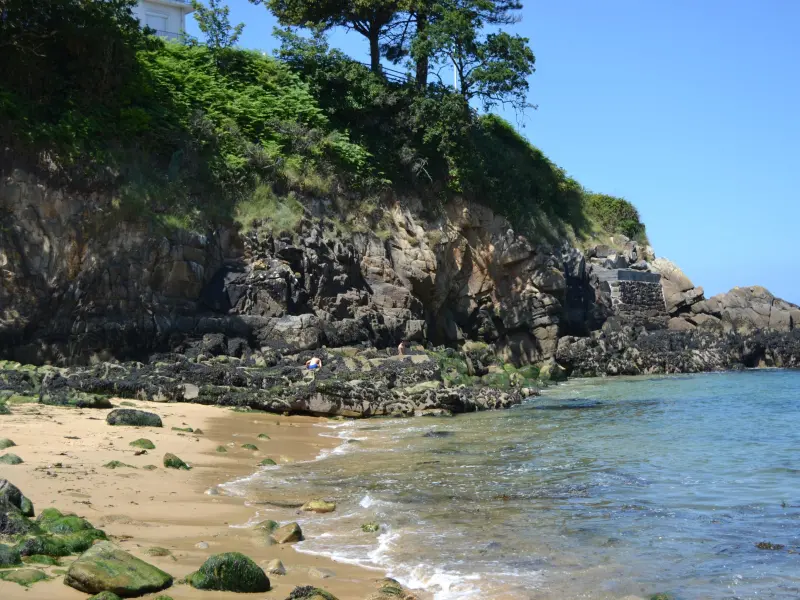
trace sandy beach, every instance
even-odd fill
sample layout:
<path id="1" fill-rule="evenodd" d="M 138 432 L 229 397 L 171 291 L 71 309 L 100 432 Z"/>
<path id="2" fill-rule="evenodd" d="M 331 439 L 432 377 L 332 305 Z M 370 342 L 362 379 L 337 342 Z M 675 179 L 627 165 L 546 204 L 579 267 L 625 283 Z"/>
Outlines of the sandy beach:
<path id="1" fill-rule="evenodd" d="M 252 597 L 285 599 L 296 585 L 315 585 L 344 600 L 369 597 L 383 573 L 297 552 L 289 545 L 267 545 L 264 534 L 249 527 L 234 527 L 255 521 L 257 507 L 247 505 L 242 498 L 207 493 L 210 488 L 257 471 L 259 462 L 268 457 L 280 463 L 314 459 L 323 449 L 337 446 L 338 440 L 319 436 L 326 419 L 306 417 L 285 417 L 257 412 L 238 413 L 222 408 L 199 405 L 125 401 L 139 408 L 157 413 L 163 420 L 164 428 L 111 427 L 105 421 L 107 410 L 74 409 L 30 404 L 13 406 L 13 413 L 0 420 L 0 437 L 12 439 L 18 446 L 10 449 L 24 460 L 23 465 L 0 465 L 0 478 L 7 478 L 32 500 L 37 512 L 50 506 L 82 516 L 104 531 L 122 548 L 173 575 L 178 580 L 198 568 L 212 554 L 234 550 L 248 555 L 263 567 L 275 557 L 284 563 L 287 575 L 269 575 L 273 590 L 258 595 L 198 591 L 187 585 L 176 585 L 163 592 L 176 600 L 194 598 L 214 599 Z M 83 599 L 86 595 L 64 585 L 58 570 L 67 568 L 73 557 L 66 557 L 60 566 L 45 569 L 56 577 L 26 589 L 14 583 L 0 581 L 0 598 L 24 598 L 32 600 Z M 174 453 L 193 467 L 189 472 L 163 468 L 162 459 L 166 452 Z M 149 438 L 157 448 L 141 455 L 128 443 L 139 438 Z M 154 546 L 168 549 L 172 556 L 154 557 L 145 552 Z M 114 459 L 131 466 L 112 469 L 103 466 Z M 201 429 L 201 435 L 176 431 L 172 427 Z M 241 448 L 246 442 L 258 446 L 258 452 Z M 219 445 L 227 448 L 227 453 L 216 452 Z M 157 465 L 153 471 L 142 468 L 148 465 Z M 270 439 L 258 439 L 259 434 L 266 434 Z"/>

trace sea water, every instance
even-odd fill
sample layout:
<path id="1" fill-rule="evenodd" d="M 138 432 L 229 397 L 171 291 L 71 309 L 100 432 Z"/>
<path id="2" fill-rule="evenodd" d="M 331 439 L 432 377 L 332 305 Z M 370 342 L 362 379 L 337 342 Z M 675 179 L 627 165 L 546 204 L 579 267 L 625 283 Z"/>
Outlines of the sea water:
<path id="1" fill-rule="evenodd" d="M 307 538 L 296 549 L 378 569 L 415 588 L 428 590 L 437 599 L 568 599 L 645 598 L 665 592 L 679 599 L 799 598 L 800 586 L 800 372 L 772 370 L 685 376 L 577 380 L 554 388 L 514 409 L 455 417 L 371 420 L 331 424 L 320 432 L 343 439 L 340 447 L 315 461 L 269 469 L 230 488 L 259 500 L 319 497 L 337 500 L 336 513 L 299 517 Z M 285 509 L 261 504 L 259 518 L 288 518 Z M 380 532 L 364 532 L 361 525 L 372 521 L 380 524 Z"/>

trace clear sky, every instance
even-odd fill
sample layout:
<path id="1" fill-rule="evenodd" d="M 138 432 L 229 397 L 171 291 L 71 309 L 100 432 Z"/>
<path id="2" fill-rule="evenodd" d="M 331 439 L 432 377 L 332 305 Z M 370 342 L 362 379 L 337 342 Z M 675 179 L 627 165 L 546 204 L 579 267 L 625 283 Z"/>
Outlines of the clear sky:
<path id="1" fill-rule="evenodd" d="M 540 107 L 526 118 L 523 134 L 588 189 L 624 197 L 638 206 L 656 254 L 673 260 L 710 296 L 737 286 L 763 285 L 778 296 L 800 303 L 800 223 L 800 0 L 525 0 L 521 22 L 512 29 L 530 38 L 537 60 L 537 71 L 531 78 L 530 101 Z M 247 23 L 240 45 L 270 52 L 276 47 L 271 31 L 276 22 L 263 6 L 252 6 L 247 0 L 229 0 L 232 22 Z M 358 33 L 336 33 L 331 44 L 364 61 L 366 47 Z M 193 18 L 186 21 L 191 34 L 198 34 Z"/>

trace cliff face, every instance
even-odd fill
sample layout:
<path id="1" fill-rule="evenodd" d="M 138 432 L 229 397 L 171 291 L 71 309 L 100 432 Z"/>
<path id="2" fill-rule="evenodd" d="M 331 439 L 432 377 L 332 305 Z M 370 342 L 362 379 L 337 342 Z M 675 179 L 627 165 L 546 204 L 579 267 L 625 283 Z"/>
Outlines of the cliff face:
<path id="1" fill-rule="evenodd" d="M 324 201 L 312 201 L 297 233 L 273 235 L 258 227 L 239 235 L 228 227 L 200 235 L 129 224 L 112 218 L 115 202 L 109 196 L 66 193 L 52 188 L 19 171 L 0 183 L 0 347 L 6 356 L 24 362 L 85 362 L 92 357 L 140 358 L 154 352 L 182 351 L 210 335 L 221 335 L 228 355 L 277 351 L 286 354 L 319 348 L 358 345 L 388 347 L 403 339 L 453 345 L 469 339 L 490 343 L 504 360 L 525 365 L 554 357 L 576 372 L 600 374 L 616 370 L 600 361 L 606 335 L 647 337 L 655 332 L 683 347 L 699 331 L 715 339 L 769 330 L 789 335 L 800 320 L 800 310 L 759 288 L 747 288 L 708 300 L 674 264 L 654 257 L 652 250 L 622 237 L 584 253 L 566 244 L 536 244 L 514 232 L 505 220 L 484 207 L 459 200 L 444 207 L 439 217 L 424 219 L 412 200 L 389 208 L 390 236 L 385 240 L 371 232 L 346 233 L 323 224 Z M 681 366 L 642 361 L 621 371 L 632 372 L 718 368 L 720 361 L 689 361 Z"/>

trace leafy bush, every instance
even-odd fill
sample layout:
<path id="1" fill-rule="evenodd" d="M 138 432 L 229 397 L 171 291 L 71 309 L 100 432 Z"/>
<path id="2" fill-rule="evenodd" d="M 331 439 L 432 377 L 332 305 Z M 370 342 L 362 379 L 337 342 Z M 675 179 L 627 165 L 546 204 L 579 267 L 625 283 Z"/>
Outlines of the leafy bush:
<path id="1" fill-rule="evenodd" d="M 592 218 L 604 229 L 610 233 L 621 233 L 630 238 L 643 242 L 647 241 L 645 226 L 641 221 L 637 209 L 629 202 L 621 198 L 600 194 L 588 194 L 587 199 L 587 213 Z"/>

